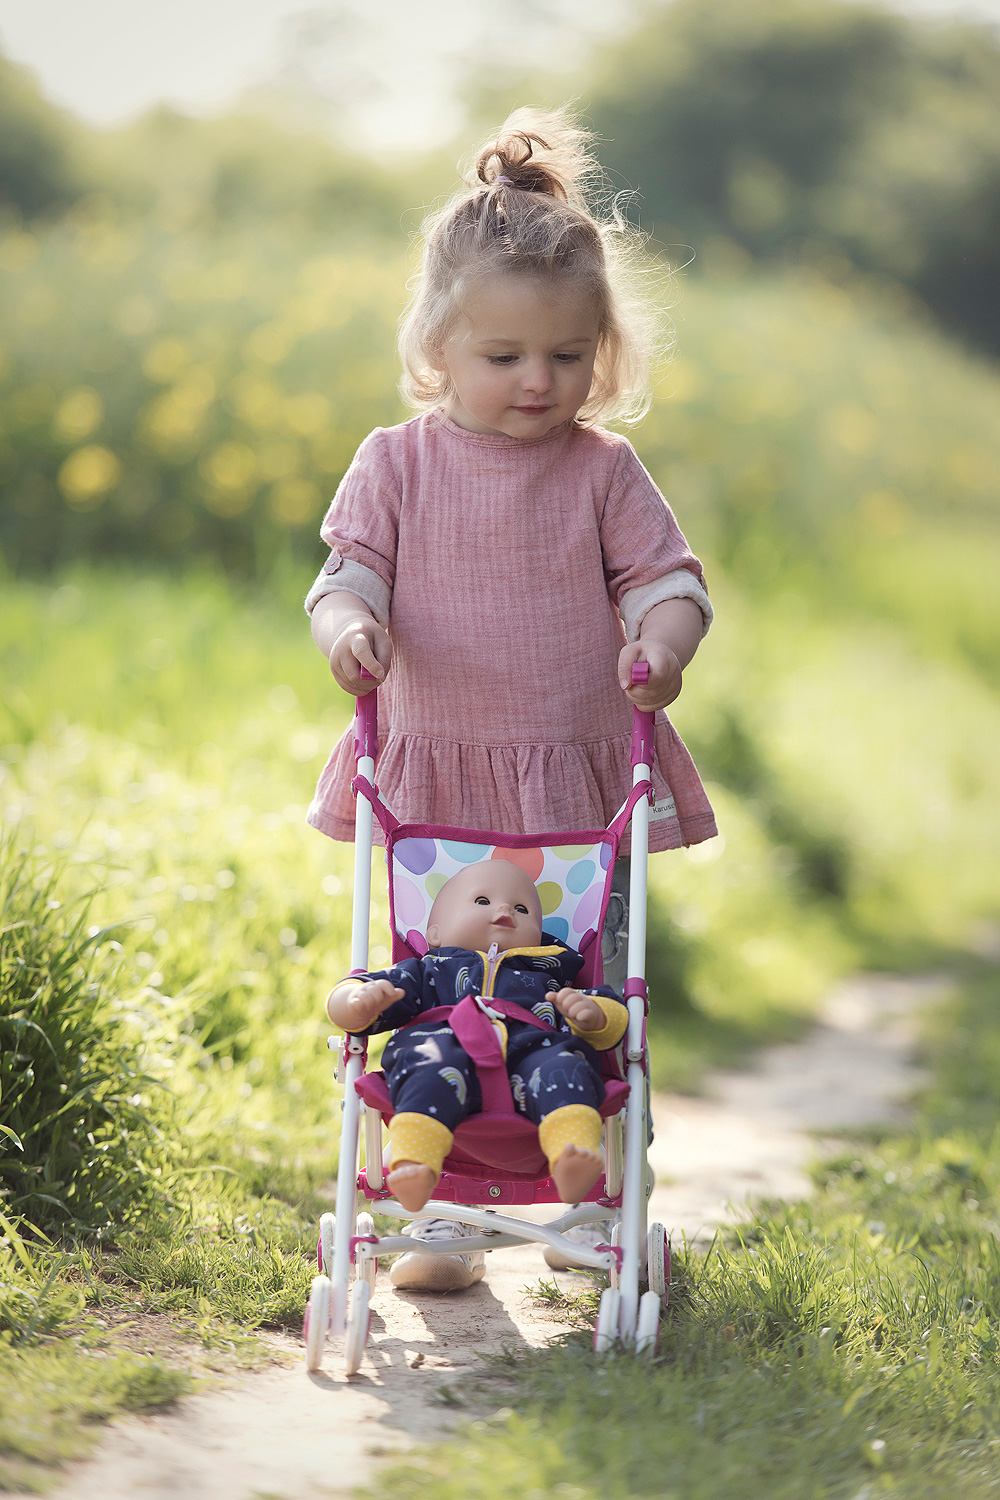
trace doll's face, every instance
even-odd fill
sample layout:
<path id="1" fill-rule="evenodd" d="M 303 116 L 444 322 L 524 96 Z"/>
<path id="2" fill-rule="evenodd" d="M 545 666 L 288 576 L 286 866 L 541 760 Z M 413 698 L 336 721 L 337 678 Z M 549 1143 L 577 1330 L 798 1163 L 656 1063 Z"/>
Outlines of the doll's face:
<path id="1" fill-rule="evenodd" d="M 540 943 L 542 919 L 539 898 L 533 882 L 523 870 L 507 860 L 490 860 L 466 868 L 447 882 L 433 903 L 426 932 L 429 949 L 447 946 L 486 952 L 494 942 L 502 952 L 514 947 L 536 946 Z"/>

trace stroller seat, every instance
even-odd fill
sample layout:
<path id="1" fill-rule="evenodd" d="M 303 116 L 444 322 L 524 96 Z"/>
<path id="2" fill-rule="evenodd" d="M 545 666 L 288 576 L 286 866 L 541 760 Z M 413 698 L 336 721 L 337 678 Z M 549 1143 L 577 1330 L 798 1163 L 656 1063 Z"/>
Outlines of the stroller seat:
<path id="1" fill-rule="evenodd" d="M 538 1126 L 512 1110 L 508 1112 L 489 1110 L 471 1115 L 458 1125 L 452 1148 L 444 1163 L 445 1173 L 532 1182 L 548 1176 L 548 1165 L 539 1143 Z M 366 1072 L 354 1083 L 355 1090 L 367 1108 L 377 1112 L 386 1124 L 394 1113 L 384 1076 L 381 1072 Z M 628 1095 L 628 1085 L 621 1079 L 605 1079 L 605 1100 L 598 1109 L 602 1118 L 606 1119 L 620 1112 Z M 383 1190 L 385 1198 L 392 1195 Z"/>

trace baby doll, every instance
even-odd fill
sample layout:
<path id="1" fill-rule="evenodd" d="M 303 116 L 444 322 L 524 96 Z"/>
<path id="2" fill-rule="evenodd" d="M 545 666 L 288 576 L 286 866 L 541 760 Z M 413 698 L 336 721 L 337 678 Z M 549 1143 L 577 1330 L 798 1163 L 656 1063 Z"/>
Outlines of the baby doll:
<path id="1" fill-rule="evenodd" d="M 516 1109 L 539 1126 L 539 1139 L 561 1200 L 575 1203 L 587 1195 L 602 1172 L 600 1106 L 605 1095 L 596 1052 L 616 1046 L 627 1028 L 628 1012 L 610 989 L 579 991 L 570 985 L 584 962 L 579 953 L 551 939 L 543 945 L 541 904 L 528 873 L 508 860 L 495 859 L 467 867 L 444 885 L 432 905 L 427 928 L 428 954 L 382 972 L 349 977 L 333 988 L 326 1002 L 332 1023 L 353 1034 L 400 1028 L 387 1044 L 381 1062 L 395 1111 L 389 1125 L 390 1151 L 389 1187 L 403 1207 L 418 1212 L 432 1195 L 459 1122 L 483 1108 L 477 1070 L 445 1019 L 433 1018 L 424 1025 L 410 1024 L 427 1011 L 455 1005 L 469 995 L 514 1002 L 548 1024 L 546 1029 L 511 1018 L 497 1022 Z"/>

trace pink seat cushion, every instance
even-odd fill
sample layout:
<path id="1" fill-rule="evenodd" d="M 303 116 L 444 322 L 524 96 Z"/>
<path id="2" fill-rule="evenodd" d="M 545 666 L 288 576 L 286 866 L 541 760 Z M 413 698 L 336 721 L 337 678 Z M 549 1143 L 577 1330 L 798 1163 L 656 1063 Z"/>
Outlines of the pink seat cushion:
<path id="1" fill-rule="evenodd" d="M 519 1114 L 480 1113 L 471 1115 L 457 1127 L 452 1149 L 444 1164 L 446 1170 L 457 1175 L 479 1175 L 483 1165 L 502 1173 L 535 1179 L 548 1176 L 548 1164 L 539 1144 L 537 1126 Z M 355 1083 L 355 1090 L 369 1108 L 377 1110 L 387 1122 L 394 1112 L 384 1076 L 381 1072 L 364 1073 Z M 628 1095 L 628 1085 L 620 1080 L 604 1079 L 606 1096 L 599 1110 L 602 1118 L 619 1113 Z"/>

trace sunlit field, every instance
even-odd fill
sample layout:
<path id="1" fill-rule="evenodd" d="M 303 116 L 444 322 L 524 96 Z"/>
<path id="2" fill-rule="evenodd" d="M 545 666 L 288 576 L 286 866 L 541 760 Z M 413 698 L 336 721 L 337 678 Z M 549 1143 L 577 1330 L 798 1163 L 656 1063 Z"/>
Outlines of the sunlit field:
<path id="1" fill-rule="evenodd" d="M 406 274 L 402 247 L 333 247 L 312 230 L 217 234 L 123 221 L 94 203 L 48 230 L 10 229 L 0 240 L 2 542 L 6 563 L 0 594 L 0 758 L 4 923 L 0 968 L 0 1444 L 10 1476 L 26 1484 L 40 1455 L 83 1442 L 71 1420 L 169 1400 L 186 1382 L 164 1363 L 140 1373 L 89 1344 L 94 1310 L 123 1303 L 173 1314 L 195 1340 L 238 1342 L 257 1325 L 297 1326 L 310 1274 L 312 1225 L 333 1176 L 339 1114 L 321 1000 L 348 965 L 351 854 L 303 822 L 318 770 L 352 710 L 312 646 L 300 601 L 323 555 L 314 538 L 325 506 L 357 443 L 373 425 L 399 420 L 391 337 Z M 729 259 L 696 284 L 676 283 L 676 355 L 635 443 L 705 561 L 719 619 L 688 674 L 675 718 L 708 782 L 723 834 L 711 843 L 651 861 L 651 1028 L 656 1086 L 697 1089 L 705 1067 L 802 1028 L 835 978 L 858 966 L 958 966 L 996 930 L 1000 789 L 996 611 L 1000 376 L 926 326 L 894 292 L 805 273 L 754 277 Z M 843 1459 L 845 1500 L 897 1464 L 908 1495 L 926 1494 L 914 1433 L 936 1445 L 928 1476 L 957 1475 L 974 1495 L 995 1438 L 994 1098 L 992 992 L 984 977 L 958 1000 L 934 1057 L 944 1070 L 919 1134 L 855 1150 L 827 1174 L 819 1207 L 763 1217 L 709 1263 L 682 1257 L 664 1364 L 642 1385 L 649 1426 L 689 1432 L 679 1470 L 688 1496 L 728 1493 L 727 1451 L 740 1451 L 771 1494 L 792 1496 Z M 524 1494 L 529 1468 L 580 1496 L 662 1492 L 651 1450 L 595 1486 L 579 1417 L 595 1394 L 640 1397 L 618 1364 L 597 1384 L 572 1347 L 514 1371 L 524 1399 L 552 1399 L 555 1429 L 518 1414 L 469 1439 L 470 1495 Z M 457 1496 L 432 1463 L 399 1493 Z M 385 898 L 376 884 L 371 961 L 388 958 Z M 788 1407 L 830 1440 L 819 1450 L 773 1414 Z M 738 1413 L 765 1443 L 725 1450 Z M 29 1393 L 41 1427 L 25 1430 Z"/>

